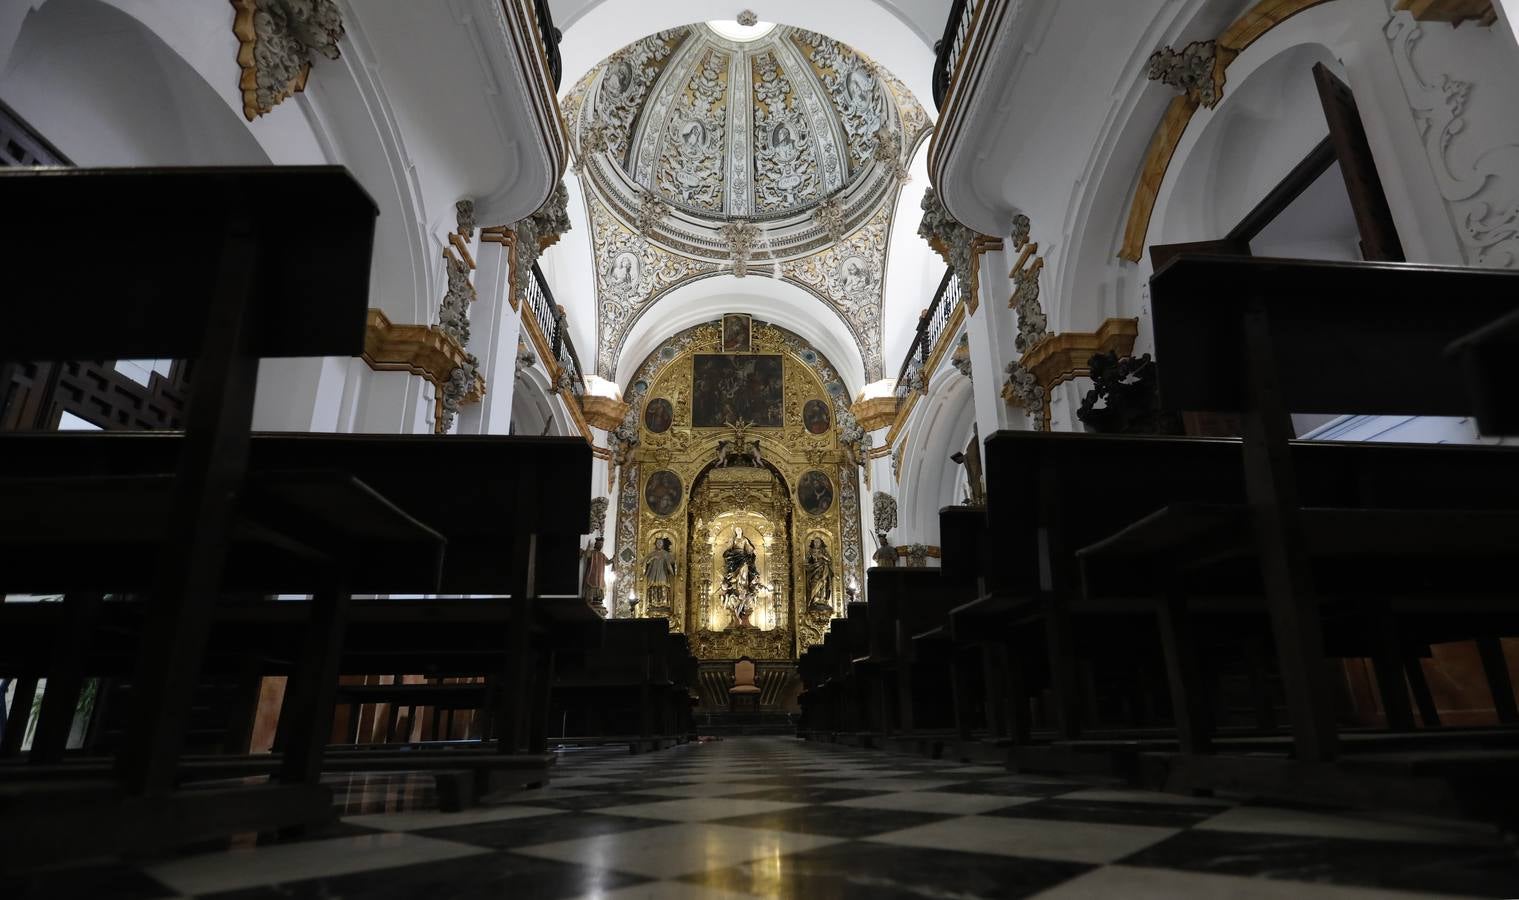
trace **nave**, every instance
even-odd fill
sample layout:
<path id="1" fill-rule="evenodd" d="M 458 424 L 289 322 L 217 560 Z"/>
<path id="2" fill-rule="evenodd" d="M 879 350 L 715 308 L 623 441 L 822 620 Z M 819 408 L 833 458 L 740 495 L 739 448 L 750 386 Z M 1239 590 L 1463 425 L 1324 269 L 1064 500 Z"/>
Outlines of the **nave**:
<path id="1" fill-rule="evenodd" d="M 1243 900 L 1356 900 L 1375 897 L 1498 896 L 1519 877 L 1519 861 L 1492 829 L 1458 821 L 1264 805 L 1233 797 L 1188 797 L 1125 789 L 1100 779 L 1013 774 L 1001 766 L 973 765 L 803 742 L 783 737 L 750 737 L 687 745 L 637 757 L 609 749 L 563 753 L 552 786 L 511 794 L 498 803 L 463 813 L 438 813 L 436 797 L 424 784 L 404 776 L 367 776 L 333 785 L 341 819 L 322 833 L 291 843 L 240 835 L 225 850 L 202 849 L 162 860 L 74 869 L 63 880 L 42 875 L 0 882 L 6 898 L 163 897 L 193 896 L 218 900 L 312 900 L 341 897 L 736 898 L 759 896 L 826 898 L 1153 898 L 1228 897 Z"/>

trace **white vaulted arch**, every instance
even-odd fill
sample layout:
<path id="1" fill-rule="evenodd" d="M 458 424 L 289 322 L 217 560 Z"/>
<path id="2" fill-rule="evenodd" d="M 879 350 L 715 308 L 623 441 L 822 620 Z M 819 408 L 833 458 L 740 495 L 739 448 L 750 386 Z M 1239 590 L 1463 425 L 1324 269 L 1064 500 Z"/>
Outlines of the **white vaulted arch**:
<path id="1" fill-rule="evenodd" d="M 975 421 L 972 382 L 952 367 L 943 366 L 930 382 L 927 395 L 918 402 L 906 440 L 900 474 L 899 531 L 894 542 L 937 544 L 939 535 L 938 513 L 941 508 L 962 502 L 963 468 L 950 459 L 951 454 L 964 450 L 971 436 Z"/>
<path id="2" fill-rule="evenodd" d="M 691 326 L 716 319 L 724 313 L 743 313 L 779 325 L 805 338 L 831 361 L 852 397 L 864 387 L 864 364 L 858 347 L 846 324 L 831 308 L 800 287 L 781 280 L 751 276 L 741 279 L 728 275 L 719 275 L 683 285 L 669 292 L 644 309 L 629 330 L 618 359 L 616 382 L 626 390 L 627 383 L 642 362 L 669 336 Z"/>

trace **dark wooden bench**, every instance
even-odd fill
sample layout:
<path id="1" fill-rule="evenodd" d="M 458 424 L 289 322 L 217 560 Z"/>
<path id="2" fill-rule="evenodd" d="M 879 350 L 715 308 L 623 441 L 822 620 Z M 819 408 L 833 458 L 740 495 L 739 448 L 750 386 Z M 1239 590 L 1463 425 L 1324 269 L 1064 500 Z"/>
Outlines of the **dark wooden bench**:
<path id="1" fill-rule="evenodd" d="M 1447 355 L 1458 360 L 1464 373 L 1472 410 L 1482 433 L 1495 436 L 1519 434 L 1519 398 L 1512 389 L 1512 362 L 1519 354 L 1519 311 L 1513 311 L 1454 342 L 1447 350 Z"/>
<path id="2" fill-rule="evenodd" d="M 1324 667 L 1324 634 L 1309 538 L 1307 508 L 1321 505 L 1308 499 L 1292 452 L 1289 413 L 1465 415 L 1472 411 L 1459 366 L 1443 353 L 1449 344 L 1512 312 L 1519 273 L 1451 267 L 1192 256 L 1183 253 L 1151 278 L 1157 357 L 1163 360 L 1162 399 L 1167 408 L 1242 414 L 1242 470 L 1246 507 L 1292 720 L 1295 756 L 1302 761 L 1328 761 L 1337 754 L 1333 714 Z M 1459 529 L 1475 541 L 1486 525 L 1505 534 L 1513 525 L 1503 515 L 1519 507 L 1478 503 L 1484 521 L 1458 514 L 1474 508 L 1453 497 L 1442 506 L 1458 515 L 1438 521 L 1428 508 L 1400 513 L 1383 510 L 1375 526 L 1368 520 L 1359 527 L 1391 534 Z M 1498 471 L 1510 474 L 1495 484 L 1512 483 L 1519 474 L 1519 454 L 1497 450 Z M 1388 360 L 1421 360 L 1417 378 L 1389 377 Z M 1407 471 L 1409 482 L 1429 480 L 1428 471 Z M 1396 553 L 1382 555 L 1378 563 L 1396 563 Z"/>
<path id="3" fill-rule="evenodd" d="M 562 654 L 554 674 L 549 718 L 558 733 L 549 739 L 555 743 L 580 745 L 625 744 L 635 753 L 661 749 L 686 739 L 690 730 L 688 719 L 682 719 L 676 711 L 690 706 L 689 664 L 674 660 L 671 643 L 668 620 L 661 618 L 607 619 L 603 643 L 598 649 Z"/>
<path id="4" fill-rule="evenodd" d="M 73 502 L 81 546 L 99 525 L 89 513 L 130 508 L 137 498 L 163 515 L 147 553 L 150 607 L 133 681 L 138 688 L 130 737 L 122 749 L 117 775 L 63 795 L 18 789 L 5 795 L 0 817 L 25 824 L 28 841 L 7 843 L 6 855 L 19 859 L 51 852 L 52 838 L 101 850 L 143 840 L 172 839 L 182 831 L 288 826 L 330 817 L 327 792 L 305 776 L 320 748 L 314 728 L 301 724 L 285 762 L 286 784 L 226 792 L 174 792 L 178 759 L 213 599 L 222 589 L 222 569 L 233 539 L 233 499 L 244 492 L 286 499 L 300 484 L 282 490 L 272 472 L 258 486 L 245 485 L 248 436 L 259 359 L 297 356 L 357 355 L 362 351 L 376 206 L 341 168 L 318 167 L 202 170 L 0 170 L 0 204 L 30 225 L 0 246 L 0 263 L 8 274 L 7 327 L 0 331 L 0 358 L 11 360 L 170 358 L 193 360 L 195 386 L 186 408 L 184 448 L 170 477 L 98 479 L 72 471 L 51 482 L 7 475 L 0 487 L 0 503 L 17 519 L 56 524 L 59 498 Z M 130 210 L 134 224 L 91 249 L 89 266 L 80 265 L 74 248 L 59 240 L 88 210 Z M 309 630 L 308 669 L 319 661 L 327 623 L 341 617 L 341 602 L 329 579 L 336 567 L 319 564 L 323 581 L 306 585 L 323 599 L 321 616 Z M 76 622 L 89 619 L 88 555 L 57 574 L 55 589 L 76 590 L 68 604 Z M 330 563 L 333 549 L 272 528 L 261 541 Z M 0 533 L 0 544 L 11 551 L 4 567 L 22 575 L 24 528 Z M 44 708 L 44 745 L 51 748 L 69 710 Z M 312 708 L 321 700 L 313 679 L 300 679 L 294 701 Z M 74 677 L 73 653 L 63 646 L 56 660 L 60 687 Z M 336 494 L 365 493 L 353 480 L 319 473 Z M 289 238 L 289 210 L 304 209 L 302 240 Z M 68 531 L 41 527 L 30 534 L 61 540 Z M 109 289 L 103 288 L 99 273 L 110 273 Z"/>
<path id="5" fill-rule="evenodd" d="M 517 589 L 518 596 L 443 602 L 365 604 L 366 615 L 387 617 L 384 622 L 358 621 L 356 628 L 391 627 L 396 638 L 386 656 L 370 658 L 365 668 L 343 670 L 355 674 L 434 671 L 441 665 L 456 665 L 452 675 L 492 675 L 492 713 L 499 716 L 496 737 L 501 767 L 532 783 L 546 778 L 544 701 L 531 698 L 546 692 L 554 647 L 595 645 L 601 621 L 574 593 L 580 511 L 589 509 L 589 448 L 577 439 L 476 437 L 442 440 L 427 436 L 301 435 L 255 434 L 249 453 L 252 476 L 298 464 L 356 472 L 446 531 L 450 550 L 445 567 L 435 559 L 399 554 L 383 543 L 356 555 L 344 582 L 349 593 L 486 593 Z M 182 441 L 173 435 L 122 432 L 109 434 L 34 434 L 5 436 L 18 467 L 34 474 L 68 468 L 111 477 L 170 469 Z M 285 602 L 217 612 L 222 618 L 240 619 L 261 642 L 225 647 L 225 656 L 236 661 L 278 644 L 278 630 L 299 634 L 310 604 Z M 303 568 L 274 566 L 267 553 L 232 554 L 226 574 L 227 587 L 272 592 L 298 591 L 306 582 Z M 447 470 L 471 481 L 465 498 L 433 490 L 414 473 Z M 319 506 L 333 532 L 346 535 L 352 510 Z M 542 572 L 540 584 L 512 584 L 517 572 Z M 302 527 L 319 532 L 323 519 L 312 513 Z M 464 648 L 489 649 L 462 664 Z M 337 690 L 336 680 L 322 676 L 327 691 Z M 28 560 L 43 575 L 55 569 Z M 522 642 L 530 633 L 539 637 L 524 650 Z M 109 581 L 100 586 L 133 587 Z M 344 665 L 357 656 L 345 652 Z M 537 754 L 536 761 L 516 755 Z"/>

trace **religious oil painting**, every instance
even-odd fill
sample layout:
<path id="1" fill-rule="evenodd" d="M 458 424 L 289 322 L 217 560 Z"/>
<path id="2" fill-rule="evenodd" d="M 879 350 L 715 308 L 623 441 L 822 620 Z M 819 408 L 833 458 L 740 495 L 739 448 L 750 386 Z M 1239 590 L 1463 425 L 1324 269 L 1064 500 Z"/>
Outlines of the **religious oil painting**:
<path id="1" fill-rule="evenodd" d="M 671 427 L 673 420 L 673 407 L 669 400 L 664 398 L 654 398 L 648 402 L 645 409 L 644 418 L 645 427 L 652 433 L 664 433 Z"/>
<path id="2" fill-rule="evenodd" d="M 781 427 L 783 423 L 783 376 L 782 357 L 777 355 L 696 354 L 693 359 L 692 426 L 697 427 L 720 427 L 742 421 L 757 427 Z"/>
<path id="3" fill-rule="evenodd" d="M 804 426 L 809 433 L 816 435 L 823 435 L 831 428 L 831 416 L 827 405 L 822 399 L 811 399 L 803 406 L 802 417 Z"/>
<path id="4" fill-rule="evenodd" d="M 819 470 L 808 470 L 799 479 L 797 491 L 798 501 L 804 511 L 811 515 L 823 515 L 831 508 L 834 498 L 834 492 L 831 482 L 825 473 Z"/>
<path id="5" fill-rule="evenodd" d="M 658 470 L 650 476 L 645 489 L 645 501 L 651 512 L 660 517 L 669 517 L 679 508 L 683 494 L 682 482 L 677 474 L 668 470 Z"/>
<path id="6" fill-rule="evenodd" d="M 736 353 L 749 352 L 751 348 L 751 317 L 743 314 L 725 314 L 722 320 L 722 350 L 726 353 Z"/>

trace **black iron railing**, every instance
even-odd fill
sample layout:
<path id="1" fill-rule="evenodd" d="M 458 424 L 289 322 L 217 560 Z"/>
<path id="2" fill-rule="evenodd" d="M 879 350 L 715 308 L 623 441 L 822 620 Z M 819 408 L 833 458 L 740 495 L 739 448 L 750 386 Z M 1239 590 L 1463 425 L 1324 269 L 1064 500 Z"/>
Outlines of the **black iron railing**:
<path id="1" fill-rule="evenodd" d="M 561 32 L 554 25 L 548 0 L 534 0 L 534 10 L 546 60 L 548 65 L 555 91 L 559 89 L 562 78 L 562 64 L 559 46 L 562 36 Z"/>
<path id="2" fill-rule="evenodd" d="M 962 286 L 953 271 L 947 268 L 930 306 L 920 316 L 916 333 L 899 372 L 896 390 L 897 397 L 905 397 L 910 392 L 923 390 L 926 386 L 928 374 L 926 370 L 930 358 L 944 337 L 955 312 L 964 301 Z"/>
<path id="3" fill-rule="evenodd" d="M 952 0 L 943 35 L 935 45 L 935 60 L 931 87 L 936 109 L 943 110 L 945 98 L 952 83 L 964 50 L 976 12 L 988 0 Z"/>
<path id="4" fill-rule="evenodd" d="M 571 393 L 578 399 L 583 398 L 585 390 L 584 371 L 570 335 L 567 318 L 562 308 L 557 304 L 539 266 L 535 263 L 532 270 L 533 278 L 529 281 L 527 295 L 524 302 L 535 318 L 539 329 L 549 346 L 551 354 L 568 383 Z"/>

